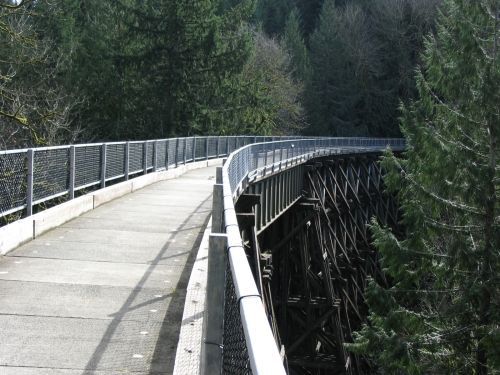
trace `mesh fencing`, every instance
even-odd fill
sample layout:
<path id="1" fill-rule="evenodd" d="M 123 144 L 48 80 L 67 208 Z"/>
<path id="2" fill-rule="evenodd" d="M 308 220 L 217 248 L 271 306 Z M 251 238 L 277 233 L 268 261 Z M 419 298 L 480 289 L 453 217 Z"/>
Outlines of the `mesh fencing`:
<path id="1" fill-rule="evenodd" d="M 154 142 L 146 142 L 145 144 L 147 148 L 147 168 L 153 168 L 154 164 Z"/>
<path id="2" fill-rule="evenodd" d="M 101 145 L 89 145 L 91 146 L 75 147 L 75 189 L 76 189 L 93 184 L 99 183 L 101 179 Z"/>
<path id="3" fill-rule="evenodd" d="M 129 143 L 129 173 L 135 173 L 143 171 L 143 163 L 144 153 L 143 149 L 144 147 L 143 143 Z"/>
<path id="4" fill-rule="evenodd" d="M 205 139 L 201 138 L 197 138 L 196 141 L 196 159 L 198 160 L 206 157 L 206 143 Z"/>
<path id="5" fill-rule="evenodd" d="M 406 146 L 404 139 L 348 138 L 329 138 L 301 140 L 297 137 L 231 136 L 211 136 L 203 137 L 176 138 L 138 142 L 129 142 L 128 165 L 129 175 L 133 175 L 144 171 L 145 157 L 148 170 L 168 168 L 196 160 L 227 156 L 238 148 L 256 142 L 266 142 L 289 139 L 291 141 L 272 144 L 251 146 L 234 158 L 235 164 L 231 168 L 231 186 L 234 191 L 245 174 L 256 168 L 261 168 L 270 163 L 298 156 L 312 149 L 321 150 L 336 147 L 346 150 L 358 148 L 362 150 L 381 149 L 388 145 L 396 149 L 402 149 Z M 70 189 L 70 146 L 33 149 L 33 201 L 28 203 L 28 183 L 27 179 L 29 150 L 14 150 L 0 153 L 0 217 L 23 209 L 28 204 L 36 204 L 67 193 Z M 116 143 L 75 145 L 75 180 L 74 191 L 101 183 L 102 173 L 102 147 L 106 147 L 106 181 L 121 178 L 126 174 L 127 143 L 123 142 Z"/>
<path id="6" fill-rule="evenodd" d="M 166 140 L 162 140 L 157 142 L 157 155 L 156 160 L 158 169 L 166 168 L 167 162 L 166 158 L 167 154 L 168 141 Z"/>
<path id="7" fill-rule="evenodd" d="M 219 151 L 220 155 L 228 156 L 228 138 L 226 137 L 223 138 L 225 139 L 221 139 L 221 141 L 219 145 Z"/>
<path id="8" fill-rule="evenodd" d="M 177 147 L 177 158 L 176 163 L 179 164 L 183 164 L 184 162 L 186 148 L 184 147 L 186 146 L 185 142 L 186 142 L 185 138 L 178 138 Z"/>
<path id="9" fill-rule="evenodd" d="M 106 180 L 117 178 L 123 176 L 125 173 L 125 144 L 110 144 L 106 146 Z"/>
<path id="10" fill-rule="evenodd" d="M 225 300 L 224 313 L 223 351 L 223 374 L 252 374 L 249 357 L 239 310 L 239 302 L 236 294 L 230 268 L 228 263 L 226 270 Z"/>
<path id="11" fill-rule="evenodd" d="M 228 154 L 232 152 L 236 149 L 236 137 L 228 137 L 228 148 L 227 152 Z"/>
<path id="12" fill-rule="evenodd" d="M 218 153 L 218 138 L 216 137 L 208 137 L 208 146 L 207 157 L 211 158 L 212 157 L 216 157 Z"/>
<path id="13" fill-rule="evenodd" d="M 176 165 L 176 158 L 177 138 L 173 139 L 169 139 L 167 142 L 168 145 L 167 150 L 168 167 L 172 167 Z"/>
<path id="14" fill-rule="evenodd" d="M 194 143 L 194 138 L 185 138 L 184 143 L 185 141 L 185 161 L 188 162 L 193 161 Z"/>
<path id="15" fill-rule="evenodd" d="M 23 208 L 26 204 L 26 187 L 27 161 L 26 152 L 0 154 L 0 214 L 5 214 L 14 210 Z"/>
<path id="16" fill-rule="evenodd" d="M 66 193 L 69 188 L 69 147 L 63 148 L 40 150 L 36 150 L 34 154 L 33 173 L 33 202 L 41 202 L 52 198 L 55 196 Z"/>

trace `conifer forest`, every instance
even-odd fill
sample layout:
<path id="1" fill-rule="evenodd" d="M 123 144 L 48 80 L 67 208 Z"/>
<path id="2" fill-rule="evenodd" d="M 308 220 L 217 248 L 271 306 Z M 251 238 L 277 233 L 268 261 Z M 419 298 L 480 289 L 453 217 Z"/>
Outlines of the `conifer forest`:
<path id="1" fill-rule="evenodd" d="M 365 295 L 366 321 L 345 348 L 363 358 L 367 373 L 394 374 L 500 374 L 500 0 L 55 0 L 0 0 L 0 150 L 71 143 L 151 139 L 199 135 L 293 135 L 345 137 L 405 137 L 407 151 L 397 156 L 387 150 L 382 159 L 387 191 L 397 197 L 402 220 L 397 231 L 373 220 L 370 227 L 384 279 L 371 279 Z"/>

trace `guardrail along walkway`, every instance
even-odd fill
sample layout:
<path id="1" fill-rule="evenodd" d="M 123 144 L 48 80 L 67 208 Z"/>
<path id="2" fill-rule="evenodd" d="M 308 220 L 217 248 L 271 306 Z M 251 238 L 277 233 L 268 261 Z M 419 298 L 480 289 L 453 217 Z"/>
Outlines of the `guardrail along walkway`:
<path id="1" fill-rule="evenodd" d="M 8 375 L 83 374 L 113 375 L 123 373 L 146 374 L 163 374 L 172 372 L 184 302 L 184 295 L 195 254 L 211 209 L 211 196 L 216 168 L 204 168 L 188 172 L 177 179 L 160 182 L 106 204 L 47 233 L 0 259 L 0 373 Z"/>

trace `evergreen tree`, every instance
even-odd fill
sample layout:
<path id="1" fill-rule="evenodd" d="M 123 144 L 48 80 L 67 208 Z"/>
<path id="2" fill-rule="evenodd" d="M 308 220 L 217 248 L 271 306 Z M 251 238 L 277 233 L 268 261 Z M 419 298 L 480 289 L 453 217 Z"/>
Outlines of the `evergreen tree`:
<path id="1" fill-rule="evenodd" d="M 317 134 L 383 136 L 400 136 L 397 121 L 399 101 L 406 102 L 415 96 L 413 72 L 423 40 L 423 36 L 430 28 L 433 23 L 437 0 L 428 0 L 416 3 L 412 0 L 357 0 L 345 3 L 328 0 L 323 5 L 318 27 L 310 39 L 310 55 L 312 73 L 308 85 L 306 106 L 312 124 L 311 132 Z"/>
<path id="2" fill-rule="evenodd" d="M 312 126 L 310 130 L 314 133 L 341 136 L 369 135 L 369 131 L 379 120 L 379 114 L 385 95 L 374 83 L 381 70 L 377 60 L 377 47 L 367 26 L 368 19 L 366 14 L 361 7 L 351 4 L 343 8 L 337 8 L 334 0 L 325 0 L 321 13 L 318 28 L 312 36 L 310 42 L 311 65 L 313 72 L 307 88 L 307 108 Z"/>
<path id="3" fill-rule="evenodd" d="M 307 49 L 302 34 L 300 23 L 300 17 L 297 8 L 294 8 L 290 14 L 285 25 L 284 36 L 283 35 L 284 42 L 291 56 L 293 65 L 295 68 L 294 74 L 295 78 L 304 81 L 308 80 L 310 73 L 310 63 Z"/>
<path id="4" fill-rule="evenodd" d="M 255 18 L 258 24 L 261 24 L 264 31 L 269 35 L 274 37 L 275 36 L 281 35 L 284 29 L 286 21 L 290 12 L 293 7 L 293 0 L 259 0 L 256 7 Z"/>
<path id="5" fill-rule="evenodd" d="M 296 5 L 300 12 L 303 22 L 303 31 L 307 42 L 310 36 L 316 28 L 317 24 L 323 4 L 326 0 L 295 0 Z"/>
<path id="6" fill-rule="evenodd" d="M 74 121 L 86 128 L 86 139 L 133 139 L 207 133 L 215 134 L 230 131 L 239 122 L 240 108 L 232 101 L 239 101 L 235 96 L 241 91 L 239 85 L 243 84 L 240 74 L 250 54 L 251 36 L 245 26 L 253 11 L 252 0 L 238 1 L 235 6 L 230 6 L 233 1 L 227 2 L 204 0 L 191 1 L 151 0 L 122 0 L 114 2 L 70 0 L 59 5 L 60 11 L 56 14 L 46 14 L 41 25 L 58 43 L 57 54 L 69 57 L 59 78 L 62 85 L 82 98 L 81 104 L 74 113 Z"/>
<path id="7" fill-rule="evenodd" d="M 381 264 L 391 281 L 389 287 L 372 280 L 366 296 L 371 311 L 369 321 L 350 348 L 371 357 L 381 373 L 437 374 L 446 373 L 488 374 L 500 372 L 500 224 L 499 217 L 500 189 L 499 145 L 500 121 L 500 0 L 445 0 L 437 34 L 428 38 L 424 55 L 424 68 L 417 73 L 418 99 L 404 109 L 401 127 L 407 139 L 407 149 L 404 160 L 388 155 L 383 162 L 388 173 L 386 181 L 390 190 L 399 194 L 403 215 L 404 236 L 399 236 L 374 223 L 375 243 L 382 257 Z"/>
<path id="8" fill-rule="evenodd" d="M 293 77 L 291 56 L 277 40 L 268 37 L 262 32 L 254 32 L 254 47 L 251 55 L 244 67 L 241 78 L 244 82 L 241 93 L 242 113 L 239 130 L 247 134 L 262 134 L 266 135 L 281 134 L 295 134 L 305 126 L 304 114 L 301 102 L 303 86 L 300 81 Z"/>
<path id="9" fill-rule="evenodd" d="M 140 116 L 134 116 L 141 111 L 129 102 L 145 97 L 134 92 L 131 80 L 131 70 L 129 64 L 133 34 L 131 34 L 128 25 L 132 16 L 122 4 L 130 4 L 130 0 L 115 2 L 68 0 L 57 4 L 57 8 L 40 5 L 38 11 L 42 16 L 38 21 L 39 28 L 55 42 L 51 55 L 63 56 L 58 77 L 58 84 L 79 99 L 77 107 L 72 111 L 72 121 L 84 128 L 84 136 L 87 140 L 110 139 L 120 139 L 132 136 L 128 129 L 133 127 L 136 137 L 142 137 Z"/>

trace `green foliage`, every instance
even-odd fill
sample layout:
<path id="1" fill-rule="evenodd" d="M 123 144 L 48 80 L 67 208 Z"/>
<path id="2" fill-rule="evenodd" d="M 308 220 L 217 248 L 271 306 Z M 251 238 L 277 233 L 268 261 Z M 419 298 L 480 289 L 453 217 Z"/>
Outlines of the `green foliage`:
<path id="1" fill-rule="evenodd" d="M 375 112 L 380 107 L 376 101 L 385 95 L 374 90 L 373 83 L 379 73 L 379 66 L 374 64 L 377 51 L 376 47 L 371 43 L 371 36 L 365 26 L 368 17 L 358 5 L 350 5 L 345 8 L 337 8 L 334 0 L 327 0 L 323 5 L 318 28 L 312 36 L 310 41 L 311 49 L 311 63 L 313 71 L 308 87 L 307 102 L 313 131 L 319 133 L 340 136 L 368 134 L 368 129 L 372 123 L 376 121 Z"/>
<path id="2" fill-rule="evenodd" d="M 261 24 L 263 29 L 268 35 L 273 36 L 281 35 L 284 29 L 287 18 L 293 6 L 293 1 L 287 0 L 258 0 L 255 16 L 257 23 Z"/>
<path id="3" fill-rule="evenodd" d="M 286 22 L 283 37 L 285 46 L 286 46 L 291 56 L 293 65 L 295 67 L 294 76 L 298 79 L 304 81 L 308 80 L 310 76 L 310 64 L 307 47 L 306 47 L 302 33 L 300 23 L 300 16 L 298 11 L 295 7 L 291 12 Z"/>
<path id="4" fill-rule="evenodd" d="M 323 4 L 326 0 L 295 0 L 295 5 L 299 10 L 302 17 L 303 23 L 303 31 L 307 41 L 309 37 L 314 31 L 318 25 L 318 21 L 319 17 Z"/>
<path id="5" fill-rule="evenodd" d="M 60 4 L 58 13 L 46 14 L 42 26 L 57 43 L 57 54 L 69 57 L 59 78 L 61 85 L 82 98 L 82 103 L 73 114 L 73 121 L 85 127 L 87 139 L 100 139 L 147 138 L 194 134 L 216 134 L 237 131 L 237 125 L 241 120 L 241 108 L 233 103 L 243 89 L 242 69 L 250 56 L 252 39 L 246 25 L 254 10 L 253 1 L 212 1 L 208 0 L 186 1 L 123 0 L 112 2 L 70 0 Z"/>
<path id="6" fill-rule="evenodd" d="M 435 7 L 437 2 L 430 0 L 420 4 L 407 0 L 376 0 L 369 2 L 359 0 L 340 5 L 333 0 L 329 0 L 324 3 L 317 28 L 310 38 L 310 54 L 312 74 L 309 82 L 306 96 L 309 100 L 306 104 L 312 126 L 310 131 L 314 133 L 343 136 L 351 135 L 380 136 L 398 136 L 397 119 L 399 100 L 406 101 L 414 95 L 413 71 L 424 33 L 432 26 Z"/>
<path id="7" fill-rule="evenodd" d="M 271 39 L 261 32 L 256 32 L 253 39 L 254 49 L 242 72 L 242 76 L 245 82 L 243 86 L 244 90 L 241 94 L 242 103 L 248 103 L 243 113 L 244 117 L 240 123 L 240 131 L 245 128 L 244 132 L 250 134 L 263 134 L 267 135 L 278 134 L 295 134 L 305 126 L 304 114 L 301 104 L 302 84 L 292 76 L 292 63 L 290 55 L 275 39 Z"/>
<path id="8" fill-rule="evenodd" d="M 60 69 L 58 83 L 65 91 L 79 98 L 79 102 L 72 114 L 72 121 L 84 128 L 84 136 L 87 140 L 104 139 L 116 139 L 130 135 L 127 131 L 128 125 L 134 123 L 134 130 L 141 136 L 141 121 L 134 114 L 142 111 L 131 103 L 135 98 L 134 83 L 139 79 L 130 65 L 131 55 L 135 52 L 134 43 L 127 24 L 131 21 L 132 14 L 128 13 L 123 2 L 115 2 L 68 0 L 57 4 L 57 8 L 40 7 L 38 11 L 42 16 L 38 22 L 40 27 L 55 44 L 52 54 L 65 57 Z"/>
<path id="9" fill-rule="evenodd" d="M 499 372 L 500 322 L 500 224 L 499 220 L 500 186 L 499 149 L 500 57 L 498 48 L 500 41 L 500 2 L 496 0 L 446 0 L 440 17 L 437 35 L 428 37 L 423 57 L 424 66 L 417 74 L 418 99 L 403 108 L 402 129 L 409 145 L 404 161 L 388 154 L 383 162 L 388 174 L 386 181 L 391 191 L 398 194 L 403 212 L 404 238 L 397 238 L 386 228 L 373 224 L 376 245 L 382 256 L 382 268 L 393 281 L 388 289 L 372 281 L 367 294 L 367 302 L 371 311 L 368 324 L 359 333 L 350 349 L 370 357 L 382 373 L 466 373 L 483 374 Z"/>

